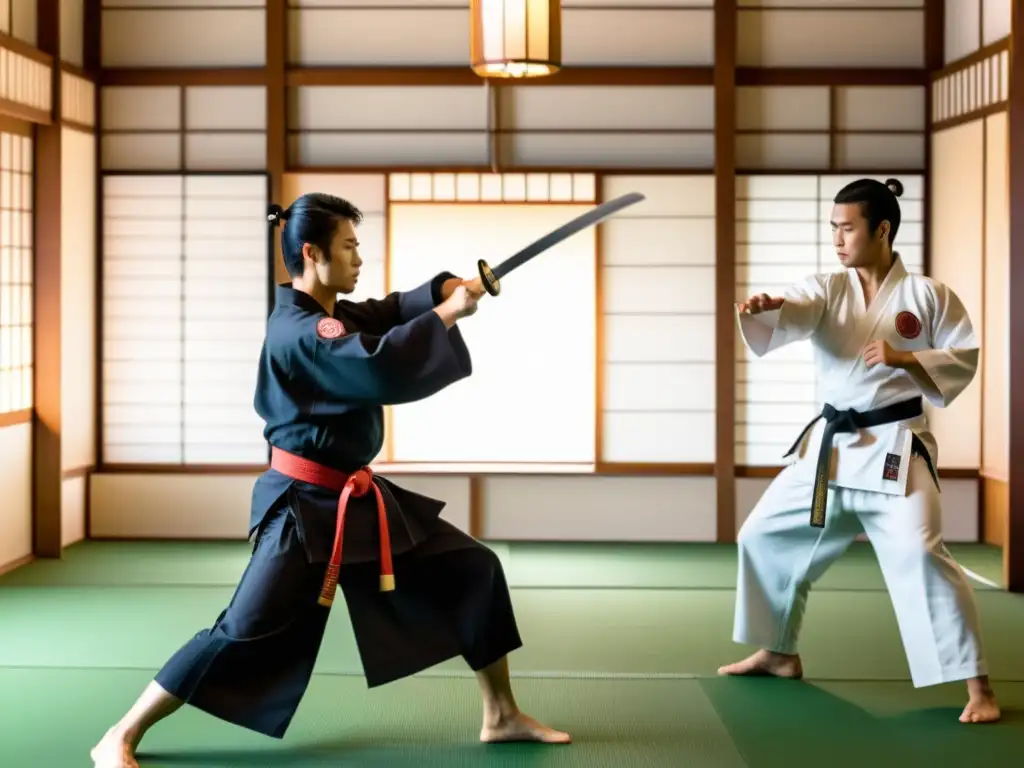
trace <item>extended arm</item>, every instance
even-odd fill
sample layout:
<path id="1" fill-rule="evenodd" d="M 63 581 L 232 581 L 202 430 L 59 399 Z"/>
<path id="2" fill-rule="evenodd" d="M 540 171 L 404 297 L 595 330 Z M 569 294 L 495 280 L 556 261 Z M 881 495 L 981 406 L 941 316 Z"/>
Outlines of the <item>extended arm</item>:
<path id="1" fill-rule="evenodd" d="M 452 317 L 442 317 L 443 312 L 427 311 L 410 322 L 399 325 L 380 335 L 363 332 L 328 339 L 319 329 L 317 319 L 306 316 L 297 329 L 298 343 L 293 346 L 288 364 L 298 377 L 308 381 L 317 389 L 315 399 L 361 405 L 387 405 L 411 402 L 423 399 L 470 375 L 472 370 L 470 355 Z"/>
<path id="2" fill-rule="evenodd" d="M 819 324 L 827 303 L 825 277 L 813 275 L 792 286 L 785 291 L 781 308 L 750 314 L 737 310 L 740 332 L 744 342 L 754 355 L 761 357 L 769 352 L 794 342 L 805 340 L 813 335 Z"/>
<path id="3" fill-rule="evenodd" d="M 915 352 L 903 352 L 898 354 L 897 365 L 907 371 L 919 386 L 927 399 L 936 407 L 946 407 L 955 400 L 974 378 L 977 370 L 979 355 L 979 345 L 969 316 L 959 297 L 945 285 L 937 284 L 930 332 L 934 348 Z"/>
<path id="4" fill-rule="evenodd" d="M 336 315 L 342 307 L 349 313 L 357 316 L 360 327 L 373 334 L 384 335 L 397 326 L 410 322 L 443 302 L 451 294 L 452 288 L 461 281 L 450 272 L 441 272 L 422 285 L 410 291 L 402 292 L 394 291 L 382 299 L 370 299 L 360 302 L 338 301 Z"/>

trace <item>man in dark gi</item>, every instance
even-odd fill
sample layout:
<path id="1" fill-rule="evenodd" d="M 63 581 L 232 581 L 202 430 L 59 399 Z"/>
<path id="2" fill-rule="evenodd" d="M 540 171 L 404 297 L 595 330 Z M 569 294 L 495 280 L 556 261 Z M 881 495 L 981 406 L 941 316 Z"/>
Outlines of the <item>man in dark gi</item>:
<path id="1" fill-rule="evenodd" d="M 170 659 L 134 705 L 91 752 L 96 768 L 137 768 L 135 750 L 148 729 L 186 703 L 226 721 L 275 738 L 283 738 L 310 680 L 338 585 L 347 604 L 369 688 L 405 677 L 459 655 L 476 671 L 483 698 L 482 742 L 521 740 L 567 743 L 570 737 L 520 713 L 511 690 L 506 654 L 522 646 L 503 570 L 495 553 L 439 517 L 444 503 L 406 490 L 368 470 L 383 444 L 383 406 L 419 401 L 472 374 L 470 356 L 455 322 L 474 313 L 483 291 L 478 279 L 465 282 L 446 272 L 412 291 L 357 303 L 336 298 L 355 289 L 361 263 L 355 229 L 363 215 L 347 200 L 314 193 L 297 199 L 288 210 L 271 206 L 271 234 L 283 222 L 282 253 L 293 283 L 279 286 L 260 359 L 255 405 L 272 451 L 271 466 L 255 483 L 251 512 L 252 557 L 230 603 L 211 627 L 198 633 Z M 460 418 L 453 418 L 452 429 L 464 429 Z"/>

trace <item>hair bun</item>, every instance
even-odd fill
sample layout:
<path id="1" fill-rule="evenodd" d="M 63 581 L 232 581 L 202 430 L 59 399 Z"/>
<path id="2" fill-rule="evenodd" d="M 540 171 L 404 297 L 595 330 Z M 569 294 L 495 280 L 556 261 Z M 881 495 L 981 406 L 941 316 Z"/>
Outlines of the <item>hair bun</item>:
<path id="1" fill-rule="evenodd" d="M 274 226 L 285 218 L 285 211 L 281 206 L 275 203 L 270 205 L 268 208 L 268 221 Z"/>
<path id="2" fill-rule="evenodd" d="M 898 179 L 890 178 L 886 180 L 885 184 L 893 194 L 894 196 L 899 197 L 903 194 L 904 188 L 902 183 Z"/>

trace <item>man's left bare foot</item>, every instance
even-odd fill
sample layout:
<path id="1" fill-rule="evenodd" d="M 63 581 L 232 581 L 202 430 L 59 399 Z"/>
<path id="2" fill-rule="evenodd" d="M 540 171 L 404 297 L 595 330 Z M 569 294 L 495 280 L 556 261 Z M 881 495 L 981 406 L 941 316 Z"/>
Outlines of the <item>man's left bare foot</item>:
<path id="1" fill-rule="evenodd" d="M 520 712 L 509 716 L 502 716 L 490 723 L 485 722 L 480 734 L 480 741 L 487 743 L 512 742 L 536 742 L 566 744 L 572 742 L 569 734 L 548 727 Z"/>
<path id="2" fill-rule="evenodd" d="M 1001 717 L 1001 711 L 993 692 L 991 690 L 986 693 L 972 694 L 969 701 L 958 720 L 963 723 L 986 723 L 998 721 Z"/>

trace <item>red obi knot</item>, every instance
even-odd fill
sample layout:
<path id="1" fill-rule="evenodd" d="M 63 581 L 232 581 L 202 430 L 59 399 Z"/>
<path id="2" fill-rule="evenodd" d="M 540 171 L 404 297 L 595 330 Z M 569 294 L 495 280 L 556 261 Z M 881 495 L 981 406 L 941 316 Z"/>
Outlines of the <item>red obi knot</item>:
<path id="1" fill-rule="evenodd" d="M 352 489 L 351 494 L 356 497 L 362 497 L 366 495 L 370 489 L 373 481 L 372 469 L 367 468 L 361 468 L 350 475 L 347 482 L 352 484 Z"/>
<path id="2" fill-rule="evenodd" d="M 333 547 L 318 602 L 321 606 L 330 607 L 333 603 L 341 567 L 345 523 L 349 499 L 354 496 L 363 497 L 372 490 L 375 497 L 379 534 L 381 570 L 380 577 L 380 591 L 394 591 L 395 585 L 387 511 L 380 488 L 374 480 L 372 470 L 365 466 L 349 474 L 289 453 L 275 447 L 272 451 L 272 468 L 294 479 L 331 489 L 339 493 L 336 521 L 336 532 Z M 326 318 L 320 322 L 333 319 Z"/>

